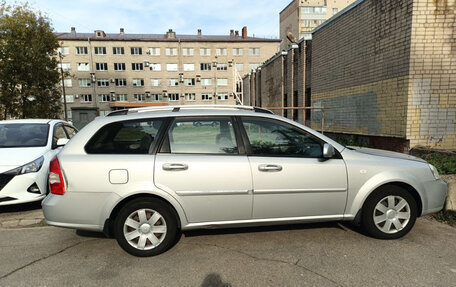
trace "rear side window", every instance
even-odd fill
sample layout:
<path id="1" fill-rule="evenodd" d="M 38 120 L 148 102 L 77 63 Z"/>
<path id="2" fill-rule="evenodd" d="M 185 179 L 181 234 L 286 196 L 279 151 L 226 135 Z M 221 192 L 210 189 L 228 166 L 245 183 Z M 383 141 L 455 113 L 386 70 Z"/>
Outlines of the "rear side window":
<path id="1" fill-rule="evenodd" d="M 143 119 L 139 120 L 127 121 L 113 123 L 103 126 L 88 142 L 85 147 L 86 152 L 90 154 L 148 154 L 152 151 L 158 140 L 157 135 L 159 130 L 163 124 L 163 120 L 159 119 Z"/>

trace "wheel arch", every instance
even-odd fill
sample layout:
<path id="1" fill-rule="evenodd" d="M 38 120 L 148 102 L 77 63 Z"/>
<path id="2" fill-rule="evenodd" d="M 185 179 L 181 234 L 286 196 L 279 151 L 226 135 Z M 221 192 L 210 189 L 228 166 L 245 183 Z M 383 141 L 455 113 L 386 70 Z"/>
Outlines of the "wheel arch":
<path id="1" fill-rule="evenodd" d="M 176 218 L 177 226 L 180 230 L 182 226 L 182 220 L 185 220 L 185 215 L 180 213 L 184 212 L 180 209 L 179 209 L 167 199 L 161 196 L 155 194 L 147 193 L 136 193 L 138 194 L 133 194 L 119 201 L 111 211 L 109 217 L 105 221 L 103 229 L 103 232 L 106 236 L 111 237 L 113 236 L 113 224 L 116 217 L 120 211 L 125 205 L 134 200 L 138 198 L 149 198 L 157 200 L 162 202 L 170 207 L 171 211 Z"/>

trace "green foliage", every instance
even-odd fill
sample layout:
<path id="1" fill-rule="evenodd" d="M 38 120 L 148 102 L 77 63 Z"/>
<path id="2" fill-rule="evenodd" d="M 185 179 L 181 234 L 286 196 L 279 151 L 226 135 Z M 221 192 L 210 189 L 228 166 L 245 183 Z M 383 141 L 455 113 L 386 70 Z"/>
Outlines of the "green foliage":
<path id="1" fill-rule="evenodd" d="M 416 156 L 420 157 L 436 167 L 439 173 L 443 175 L 448 174 L 456 174 L 456 154 L 447 152 L 443 152 L 427 150 L 413 150 L 411 153 Z"/>
<path id="2" fill-rule="evenodd" d="M 437 213 L 432 215 L 433 218 L 440 222 L 448 224 L 456 227 L 456 214 L 450 211 L 441 211 Z"/>
<path id="3" fill-rule="evenodd" d="M 0 104 L 2 113 L 0 119 L 7 116 L 25 118 L 57 118 L 61 108 L 61 94 L 59 84 L 60 77 L 57 66 L 56 50 L 59 46 L 59 42 L 50 25 L 49 19 L 40 13 L 31 9 L 27 3 L 17 6 L 11 6 L 0 0 Z"/>

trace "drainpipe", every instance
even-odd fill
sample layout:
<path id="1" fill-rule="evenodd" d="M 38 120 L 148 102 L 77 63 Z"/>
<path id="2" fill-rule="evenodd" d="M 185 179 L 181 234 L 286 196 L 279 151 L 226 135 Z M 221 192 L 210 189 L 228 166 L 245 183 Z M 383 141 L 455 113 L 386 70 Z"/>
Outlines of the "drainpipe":
<path id="1" fill-rule="evenodd" d="M 100 114 L 98 108 L 97 102 L 96 87 L 96 79 L 94 70 L 93 65 L 93 61 L 92 48 L 90 38 L 88 38 L 89 51 L 90 69 L 90 78 L 92 83 L 93 95 L 94 106 L 96 109 L 98 117 Z"/>

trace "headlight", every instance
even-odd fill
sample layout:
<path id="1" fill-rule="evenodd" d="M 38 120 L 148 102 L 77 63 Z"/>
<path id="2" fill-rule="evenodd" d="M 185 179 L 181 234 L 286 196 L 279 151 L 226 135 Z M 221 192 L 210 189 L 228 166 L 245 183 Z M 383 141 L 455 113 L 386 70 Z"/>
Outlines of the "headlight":
<path id="1" fill-rule="evenodd" d="M 436 180 L 439 179 L 440 179 L 440 177 L 438 171 L 433 165 L 429 164 L 429 166 L 433 175 Z"/>
<path id="2" fill-rule="evenodd" d="M 44 161 L 44 157 L 42 155 L 41 157 L 33 161 L 22 166 L 16 168 L 12 170 L 6 172 L 3 174 L 16 175 L 25 174 L 34 172 L 38 172 L 42 166 Z"/>

